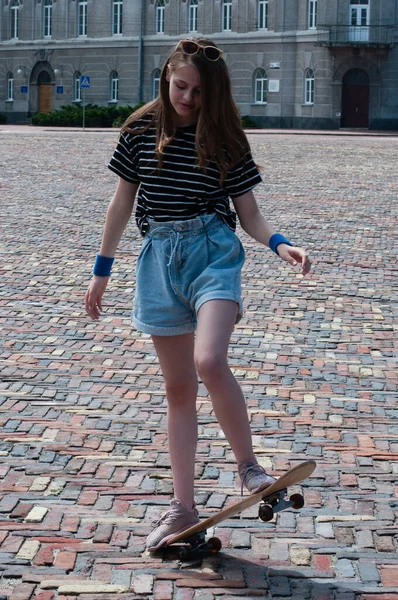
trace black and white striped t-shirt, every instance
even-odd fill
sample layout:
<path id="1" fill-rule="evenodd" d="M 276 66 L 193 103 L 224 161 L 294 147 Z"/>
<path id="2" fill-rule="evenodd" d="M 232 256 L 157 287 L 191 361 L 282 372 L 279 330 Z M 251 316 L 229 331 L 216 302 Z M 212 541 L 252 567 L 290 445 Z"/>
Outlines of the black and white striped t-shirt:
<path id="1" fill-rule="evenodd" d="M 149 218 L 162 222 L 192 219 L 202 214 L 217 212 L 233 231 L 236 226 L 236 214 L 231 210 L 229 198 L 237 197 L 249 191 L 262 180 L 250 152 L 243 157 L 240 165 L 229 171 L 222 187 L 220 183 L 220 172 L 215 163 L 209 162 L 205 173 L 203 169 L 197 167 L 197 155 L 195 145 L 195 137 L 196 125 L 179 128 L 175 137 L 166 147 L 163 154 L 163 164 L 161 170 L 157 170 L 158 162 L 155 151 L 156 139 L 156 131 L 154 125 L 143 133 L 138 134 L 122 133 L 112 158 L 108 166 L 115 173 L 129 182 L 140 184 L 135 217 L 141 233 L 145 235 Z M 141 120 L 134 123 L 134 129 L 142 129 L 149 121 Z"/>

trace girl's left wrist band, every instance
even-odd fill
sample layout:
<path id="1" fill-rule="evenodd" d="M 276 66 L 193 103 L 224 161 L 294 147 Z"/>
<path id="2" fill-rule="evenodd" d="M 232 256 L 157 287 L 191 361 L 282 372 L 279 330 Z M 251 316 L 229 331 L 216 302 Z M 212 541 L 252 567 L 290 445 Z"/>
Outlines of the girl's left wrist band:
<path id="1" fill-rule="evenodd" d="M 107 257 L 97 254 L 95 262 L 93 269 L 93 274 L 97 276 L 105 277 L 109 277 L 111 273 L 112 266 L 114 261 L 114 258 Z"/>
<path id="2" fill-rule="evenodd" d="M 272 251 L 279 255 L 278 251 L 277 249 L 278 245 L 283 243 L 289 245 L 289 246 L 293 246 L 294 245 L 281 234 L 277 233 L 276 233 L 271 236 L 271 237 L 269 241 L 269 246 Z"/>

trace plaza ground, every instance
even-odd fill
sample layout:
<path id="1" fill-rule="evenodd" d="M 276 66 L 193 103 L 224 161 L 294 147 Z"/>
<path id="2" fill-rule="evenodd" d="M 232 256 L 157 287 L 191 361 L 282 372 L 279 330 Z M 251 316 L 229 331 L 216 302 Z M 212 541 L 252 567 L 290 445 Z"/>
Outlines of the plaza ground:
<path id="1" fill-rule="evenodd" d="M 1 253 L 0 328 L 0 600 L 97 600 L 149 598 L 156 600 L 226 600 L 245 598 L 335 600 L 398 600 L 397 510 L 398 504 L 398 378 L 395 358 L 397 334 L 397 135 L 256 131 L 248 134 L 255 159 L 262 168 L 263 182 L 255 191 L 264 216 L 292 241 L 309 249 L 314 271 L 304 279 L 294 269 L 239 231 L 247 255 L 243 283 L 246 314 L 235 330 L 230 347 L 230 364 L 246 395 L 258 461 L 277 477 L 302 460 L 315 459 L 318 467 L 312 477 L 296 489 L 306 497 L 304 509 L 283 511 L 270 523 L 259 522 L 255 508 L 219 525 L 214 532 L 224 543 L 222 553 L 182 565 L 168 552 L 149 557 L 144 550 L 146 536 L 173 496 L 166 438 L 166 408 L 162 377 L 150 338 L 132 329 L 130 318 L 135 283 L 134 264 L 142 241 L 132 220 L 121 242 L 100 322 L 90 322 L 84 311 L 84 296 L 99 243 L 107 207 L 117 180 L 106 167 L 117 140 L 117 130 L 90 131 L 0 126 L 1 157 L 0 248 Z M 206 390 L 201 385 L 198 398 L 199 440 L 196 467 L 197 506 L 203 518 L 239 499 L 240 489 L 233 455 L 216 422 Z"/>

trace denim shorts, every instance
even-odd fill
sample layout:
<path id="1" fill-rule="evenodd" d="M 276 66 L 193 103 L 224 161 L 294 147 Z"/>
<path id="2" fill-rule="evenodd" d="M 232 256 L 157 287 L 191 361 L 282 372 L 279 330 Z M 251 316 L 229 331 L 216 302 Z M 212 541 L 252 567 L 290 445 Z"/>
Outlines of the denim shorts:
<path id="1" fill-rule="evenodd" d="M 133 324 L 139 331 L 153 335 L 166 336 L 186 334 L 195 330 L 197 322 L 197 314 L 201 306 L 207 301 L 221 299 L 233 301 L 238 304 L 237 323 L 243 314 L 243 308 L 241 294 L 241 271 L 245 258 L 243 246 L 236 235 L 217 214 L 207 214 L 187 221 L 177 221 L 162 223 L 150 220 L 140 253 L 137 260 L 136 275 L 136 292 L 132 317 Z"/>

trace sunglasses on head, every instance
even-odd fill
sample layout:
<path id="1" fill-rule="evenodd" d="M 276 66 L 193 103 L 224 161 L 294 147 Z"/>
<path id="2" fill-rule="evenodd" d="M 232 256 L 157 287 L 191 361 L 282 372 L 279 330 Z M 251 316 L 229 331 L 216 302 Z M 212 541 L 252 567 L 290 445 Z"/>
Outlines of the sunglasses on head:
<path id="1" fill-rule="evenodd" d="M 214 62 L 219 60 L 224 52 L 216 47 L 212 46 L 199 44 L 198 42 L 191 40 L 182 40 L 177 44 L 176 50 L 181 49 L 186 54 L 192 56 L 198 53 L 198 52 L 202 52 L 207 59 Z"/>

